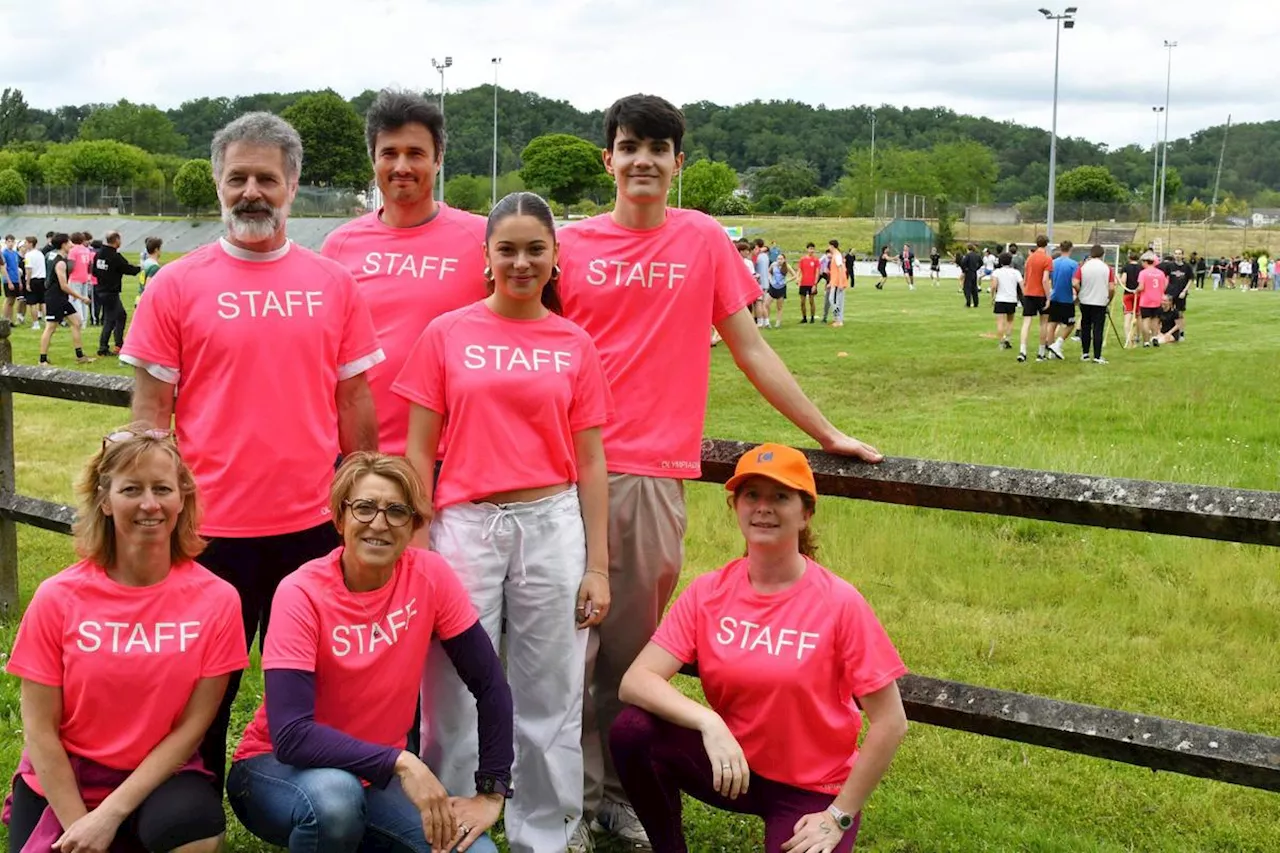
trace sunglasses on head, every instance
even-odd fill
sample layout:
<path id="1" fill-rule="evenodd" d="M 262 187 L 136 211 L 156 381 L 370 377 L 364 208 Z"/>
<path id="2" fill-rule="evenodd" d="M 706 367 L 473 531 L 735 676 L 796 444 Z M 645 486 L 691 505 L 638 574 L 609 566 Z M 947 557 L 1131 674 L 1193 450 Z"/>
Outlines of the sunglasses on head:
<path id="1" fill-rule="evenodd" d="M 148 429 L 140 432 L 126 430 L 116 431 L 103 437 L 103 450 L 109 444 L 127 441 L 131 439 L 143 437 L 160 441 L 173 439 L 173 431 L 161 429 Z"/>

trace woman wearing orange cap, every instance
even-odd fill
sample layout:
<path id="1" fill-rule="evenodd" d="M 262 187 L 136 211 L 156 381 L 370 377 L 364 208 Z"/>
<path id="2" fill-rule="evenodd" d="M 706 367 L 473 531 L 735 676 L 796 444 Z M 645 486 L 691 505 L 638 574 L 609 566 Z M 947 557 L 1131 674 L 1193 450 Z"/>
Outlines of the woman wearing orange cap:
<path id="1" fill-rule="evenodd" d="M 744 454 L 726 486 L 747 546 L 747 555 L 694 580 L 676 602 L 622 681 L 619 698 L 631 705 L 611 727 L 610 746 L 619 777 L 657 853 L 686 852 L 681 823 L 681 791 L 715 807 L 764 818 L 766 852 L 821 853 L 852 851 L 863 805 L 881 779 L 906 732 L 906 717 L 895 680 L 907 670 L 868 604 L 853 586 L 815 562 L 811 524 L 817 497 L 813 474 L 803 453 L 788 447 L 767 443 Z M 709 708 L 681 694 L 669 680 L 687 664 L 697 664 Z M 860 750 L 857 744 L 864 710 L 870 726 Z"/>

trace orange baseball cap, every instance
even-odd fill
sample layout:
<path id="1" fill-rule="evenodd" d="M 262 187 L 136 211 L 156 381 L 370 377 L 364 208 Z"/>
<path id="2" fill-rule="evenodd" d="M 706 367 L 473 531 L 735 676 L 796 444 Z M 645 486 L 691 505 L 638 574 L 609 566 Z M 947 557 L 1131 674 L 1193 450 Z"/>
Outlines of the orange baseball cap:
<path id="1" fill-rule="evenodd" d="M 744 481 L 753 476 L 764 476 L 792 489 L 809 494 L 816 502 L 817 494 L 814 476 L 805 454 L 791 447 L 773 443 L 765 443 L 747 452 L 737 462 L 734 476 L 726 482 L 726 489 L 732 492 Z"/>

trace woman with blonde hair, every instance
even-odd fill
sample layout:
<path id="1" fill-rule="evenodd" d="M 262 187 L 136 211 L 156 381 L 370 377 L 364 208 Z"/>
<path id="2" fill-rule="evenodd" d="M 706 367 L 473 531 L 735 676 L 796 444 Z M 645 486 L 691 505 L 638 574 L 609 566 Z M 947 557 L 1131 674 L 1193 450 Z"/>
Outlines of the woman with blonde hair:
<path id="1" fill-rule="evenodd" d="M 10 797 L 9 851 L 105 851 L 118 839 L 154 852 L 213 853 L 225 829 L 220 793 L 196 752 L 223 696 L 230 675 L 248 664 L 236 590 L 194 561 L 205 545 L 197 534 L 199 513 L 195 482 L 168 432 L 135 425 L 106 435 L 78 483 L 80 506 L 74 534 L 80 561 L 42 582 L 23 616 L 6 670 L 20 678 L 24 749 Z"/>

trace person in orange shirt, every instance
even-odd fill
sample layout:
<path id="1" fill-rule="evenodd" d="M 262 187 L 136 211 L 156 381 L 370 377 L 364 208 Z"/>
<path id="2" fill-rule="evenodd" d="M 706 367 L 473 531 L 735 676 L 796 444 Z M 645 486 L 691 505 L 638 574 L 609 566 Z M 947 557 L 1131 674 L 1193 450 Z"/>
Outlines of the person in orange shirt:
<path id="1" fill-rule="evenodd" d="M 1036 250 L 1027 258 L 1022 297 L 1023 311 L 1023 323 L 1020 340 L 1019 362 L 1025 362 L 1027 358 L 1027 341 L 1033 317 L 1039 317 L 1039 346 L 1036 361 L 1043 361 L 1047 359 L 1048 330 L 1047 317 L 1047 288 L 1050 284 L 1052 261 L 1047 252 L 1048 238 L 1044 235 L 1039 235 L 1036 240 Z"/>
<path id="2" fill-rule="evenodd" d="M 827 251 L 830 258 L 830 296 L 833 312 L 832 327 L 841 327 L 845 324 L 843 318 L 846 292 L 849 286 L 849 277 L 844 258 L 840 251 L 838 240 L 832 239 L 829 244 Z"/>

